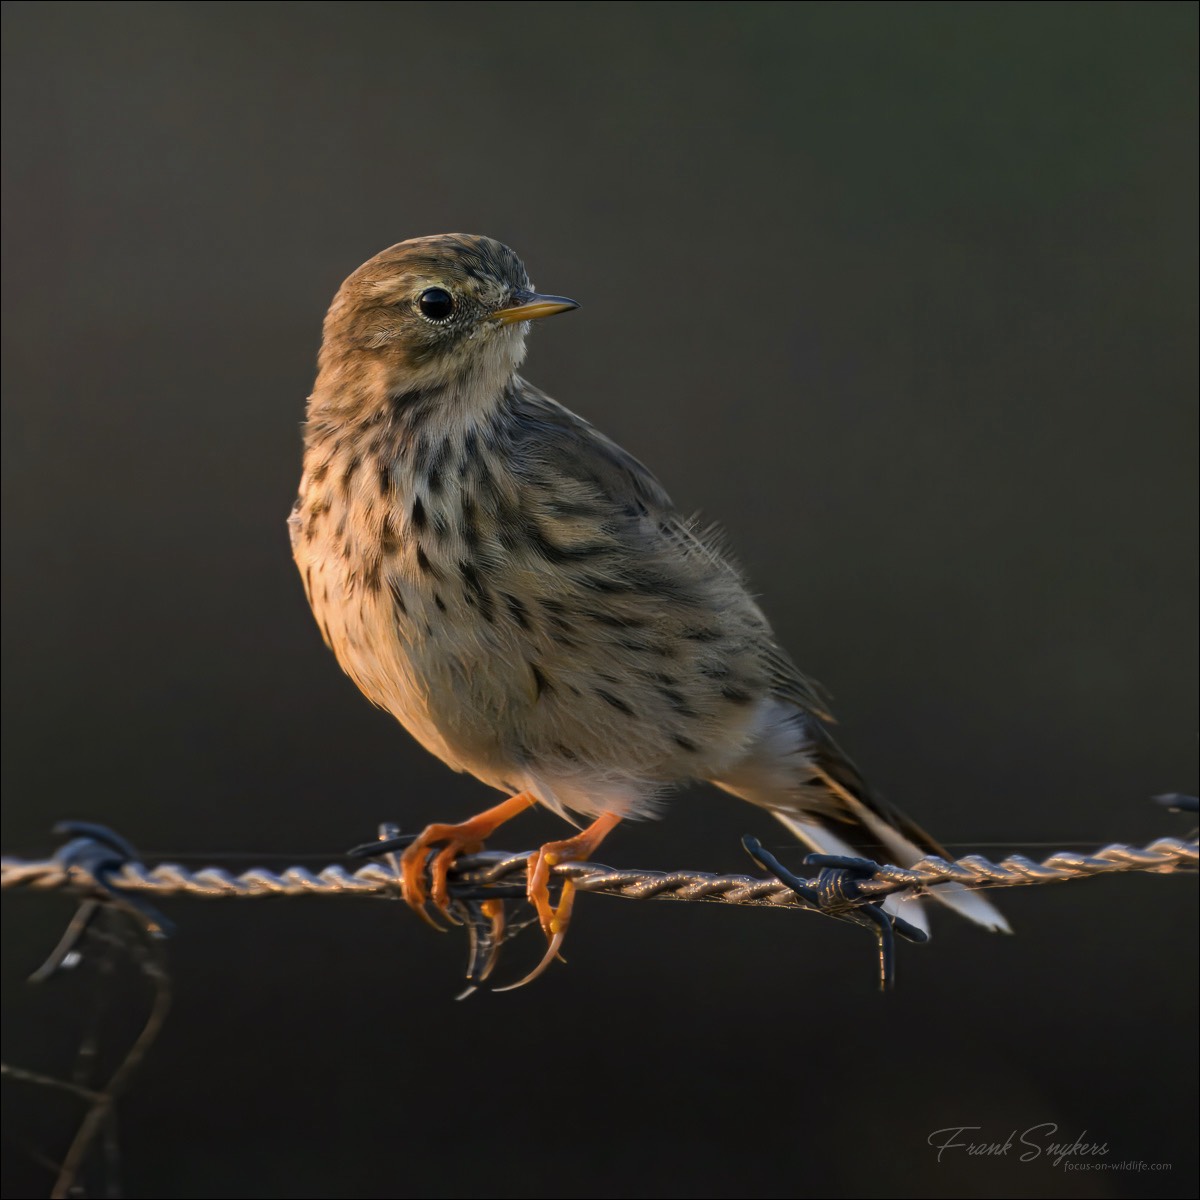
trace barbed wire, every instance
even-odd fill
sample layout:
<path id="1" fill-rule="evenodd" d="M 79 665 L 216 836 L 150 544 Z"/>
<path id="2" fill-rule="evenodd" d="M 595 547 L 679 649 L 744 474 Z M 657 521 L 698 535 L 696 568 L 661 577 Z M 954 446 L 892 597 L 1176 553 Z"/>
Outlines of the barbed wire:
<path id="1" fill-rule="evenodd" d="M 809 854 L 804 863 L 819 870 L 813 879 L 796 875 L 752 837 L 743 838 L 743 847 L 768 876 L 612 868 L 596 863 L 560 862 L 551 867 L 551 881 L 560 888 L 569 883 L 578 892 L 639 900 L 663 899 L 804 910 L 871 929 L 877 941 L 881 987 L 888 988 L 894 976 L 894 937 L 922 943 L 928 935 L 883 904 L 892 894 L 923 895 L 949 884 L 966 889 L 1005 888 L 1065 882 L 1102 875 L 1136 872 L 1163 874 L 1197 870 L 1200 850 L 1194 831 L 1188 838 L 1165 837 L 1140 847 L 1115 842 L 1092 853 L 1060 851 L 1038 862 L 1017 853 L 996 862 L 977 854 L 948 860 L 932 854 L 905 868 L 867 859 Z M 276 871 L 259 866 L 235 873 L 216 864 L 191 870 L 174 861 L 147 867 L 129 842 L 102 825 L 68 821 L 55 829 L 74 837 L 47 859 L 0 858 L 0 891 L 70 889 L 91 905 L 103 900 L 124 910 L 152 937 L 165 936 L 170 925 L 145 897 L 197 896 L 209 899 L 314 896 L 403 897 L 399 850 L 413 841 L 391 824 L 380 825 L 377 840 L 354 848 L 346 856 L 373 859 L 355 870 L 335 862 L 316 872 L 298 865 Z M 473 990 L 491 974 L 502 945 L 527 924 L 509 922 L 506 901 L 523 899 L 529 852 L 483 851 L 456 859 L 449 874 L 450 919 L 469 927 L 470 945 L 467 977 Z M 51 974 L 72 950 L 74 922 L 42 970 Z M 1173 794 L 1155 799 L 1175 811 L 1196 812 L 1200 801 Z"/>
<path id="2" fill-rule="evenodd" d="M 115 1104 L 161 1029 L 171 998 L 170 976 L 159 946 L 172 927 L 146 898 L 248 899 L 307 896 L 402 899 L 399 850 L 413 841 L 388 823 L 380 826 L 377 841 L 352 849 L 347 856 L 372 859 L 353 870 L 336 861 L 318 871 L 295 865 L 278 871 L 256 866 L 236 873 L 218 864 L 189 869 L 175 861 L 146 866 L 129 843 L 104 826 L 71 821 L 56 828 L 72 838 L 48 858 L 0 857 L 0 891 L 71 892 L 80 904 L 64 935 L 31 981 L 43 982 L 86 957 L 79 948 L 86 941 L 101 948 L 103 970 L 112 973 L 112 955 L 123 947 L 153 985 L 152 1002 L 144 1026 L 108 1080 L 94 1087 L 80 1065 L 95 1057 L 94 1032 L 81 1042 L 75 1076 L 65 1080 L 4 1063 L 0 1074 L 13 1081 L 68 1092 L 85 1103 L 85 1113 L 62 1161 L 31 1148 L 32 1157 L 55 1172 L 54 1197 L 77 1194 L 85 1164 L 99 1142 L 103 1147 L 107 1194 L 113 1194 L 119 1162 L 115 1133 Z M 569 880 L 577 891 L 636 900 L 656 899 L 810 911 L 869 928 L 878 942 L 880 986 L 889 987 L 894 975 L 894 938 L 925 941 L 925 932 L 883 908 L 883 901 L 893 893 L 920 894 L 949 883 L 970 889 L 1012 888 L 1134 872 L 1169 874 L 1195 872 L 1200 864 L 1200 845 L 1195 832 L 1185 838 L 1163 837 L 1140 847 L 1115 842 L 1091 853 L 1061 850 L 1039 861 L 1014 853 L 997 862 L 975 853 L 951 860 L 930 856 L 907 868 L 839 856 L 807 855 L 804 862 L 819 872 L 812 879 L 796 876 L 754 838 L 743 838 L 743 847 L 768 876 L 620 869 L 593 863 L 559 862 L 551 870 L 558 887 Z M 509 920 L 506 901 L 523 901 L 529 852 L 486 851 L 458 858 L 450 872 L 450 909 L 470 935 L 466 996 L 483 985 L 495 967 L 501 946 L 535 920 Z M 1174 811 L 1197 812 L 1196 798 L 1172 795 L 1156 798 Z"/>
<path id="3" fill-rule="evenodd" d="M 1194 833 L 1189 838 L 1163 837 L 1141 847 L 1115 843 L 1091 853 L 1060 851 L 1038 862 L 1018 853 L 997 862 L 975 853 L 952 860 L 930 855 L 907 868 L 842 856 L 808 855 L 804 863 L 819 870 L 814 878 L 802 878 L 788 869 L 755 838 L 743 838 L 743 846 L 768 877 L 689 871 L 620 870 L 596 863 L 562 862 L 550 869 L 554 884 L 571 883 L 576 891 L 638 900 L 663 899 L 805 910 L 870 928 L 877 941 L 881 987 L 888 988 L 894 976 L 894 937 L 921 943 L 926 932 L 885 908 L 882 902 L 895 892 L 921 895 L 948 883 L 969 889 L 1004 888 L 1066 882 L 1101 875 L 1136 872 L 1163 874 L 1197 870 L 1200 850 Z M 413 841 L 390 824 L 380 825 L 377 841 L 353 848 L 347 855 L 373 859 L 355 870 L 335 862 L 316 872 L 297 864 L 279 871 L 256 866 L 236 873 L 217 864 L 190 869 L 175 861 L 147 867 L 129 843 L 106 827 L 72 821 L 56 828 L 75 837 L 46 859 L 0 858 L 0 890 L 27 889 L 42 892 L 68 888 L 94 903 L 98 896 L 128 911 L 151 936 L 165 935 L 170 925 L 145 897 L 197 896 L 209 899 L 314 896 L 402 898 L 400 863 L 396 852 Z M 529 852 L 484 851 L 457 859 L 448 879 L 453 919 L 467 926 L 471 938 L 467 976 L 473 989 L 490 975 L 502 944 L 525 926 L 508 922 L 505 901 L 522 899 Z M 1173 795 L 1156 798 L 1175 811 L 1196 811 L 1196 798 Z M 43 970 L 53 971 L 71 947 L 70 930 Z M 495 922 L 497 907 L 505 919 Z"/>
<path id="4" fill-rule="evenodd" d="M 858 895 L 847 903 L 871 903 L 897 891 L 922 890 L 951 881 L 971 889 L 1026 886 L 1130 872 L 1171 873 L 1198 869 L 1200 842 L 1166 836 L 1140 847 L 1115 842 L 1090 854 L 1062 850 L 1038 862 L 1016 853 L 997 862 L 978 854 L 951 860 L 930 856 L 907 868 L 872 863 L 868 860 L 839 860 L 871 864 L 873 875 L 854 881 Z M 278 871 L 256 866 L 236 873 L 215 864 L 192 869 L 170 862 L 152 866 L 127 860 L 105 877 L 104 887 L 135 895 L 254 899 L 274 896 L 399 897 L 399 874 L 385 862 L 372 862 L 352 870 L 336 862 L 318 871 L 295 865 Z M 559 880 L 571 880 L 578 891 L 631 899 L 658 899 L 820 910 L 782 879 L 686 870 L 669 872 L 639 869 L 618 869 L 596 863 L 560 863 L 551 869 Z M 39 892 L 95 886 L 88 868 L 59 854 L 44 859 L 0 858 L 0 890 L 30 889 Z M 524 876 L 530 852 L 487 851 L 459 858 L 451 875 L 452 887 L 502 888 Z M 811 866 L 825 866 L 834 856 L 807 856 Z M 803 881 L 810 890 L 818 890 L 819 877 Z M 761 853 L 761 844 L 747 838 L 747 844 Z"/>

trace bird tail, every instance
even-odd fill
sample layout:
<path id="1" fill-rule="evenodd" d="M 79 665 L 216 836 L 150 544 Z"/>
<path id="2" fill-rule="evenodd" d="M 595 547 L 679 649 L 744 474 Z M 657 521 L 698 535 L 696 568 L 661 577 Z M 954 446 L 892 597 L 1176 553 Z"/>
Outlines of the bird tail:
<path id="1" fill-rule="evenodd" d="M 948 858 L 945 851 L 935 843 L 922 848 L 897 829 L 878 818 L 857 825 L 858 838 L 852 832 L 848 840 L 822 821 L 772 808 L 772 814 L 815 853 L 868 857 L 908 868 L 929 853 Z M 1002 913 L 980 894 L 953 882 L 936 885 L 929 889 L 930 896 L 970 920 L 992 931 L 1012 932 Z M 890 896 L 884 903 L 884 908 L 929 933 L 928 916 L 914 893 L 901 892 Z"/>
<path id="2" fill-rule="evenodd" d="M 763 740 L 747 762 L 716 785 L 767 810 L 815 853 L 865 857 L 907 868 L 930 854 L 949 859 L 948 851 L 906 815 L 873 793 L 818 719 L 793 709 Z M 982 894 L 952 882 L 931 886 L 928 895 L 972 921 L 993 931 L 1012 932 L 1006 920 Z M 914 893 L 895 893 L 884 904 L 884 908 L 928 932 L 928 918 Z M 784 729 L 790 730 L 791 746 L 785 749 L 777 742 Z"/>

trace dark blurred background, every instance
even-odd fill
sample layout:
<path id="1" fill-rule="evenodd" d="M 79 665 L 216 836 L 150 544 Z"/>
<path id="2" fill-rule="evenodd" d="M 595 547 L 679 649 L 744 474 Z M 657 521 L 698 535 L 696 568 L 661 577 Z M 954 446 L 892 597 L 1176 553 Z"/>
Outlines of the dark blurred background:
<path id="1" fill-rule="evenodd" d="M 4 8 L 4 852 L 42 854 L 63 815 L 110 822 L 152 857 L 250 852 L 265 863 L 319 865 L 391 817 L 411 829 L 492 803 L 482 784 L 450 773 L 358 694 L 323 647 L 292 566 L 284 522 L 298 482 L 301 420 L 325 307 L 344 275 L 386 244 L 435 231 L 487 232 L 518 248 L 538 285 L 582 300 L 581 313 L 535 331 L 527 374 L 652 464 L 681 506 L 723 521 L 785 644 L 834 694 L 844 740 L 879 787 L 960 852 L 1081 848 L 1187 830 L 1147 798 L 1196 786 L 1196 7 L 1191 4 L 16 4 Z M 1195 881 L 1135 876 L 1001 895 L 1018 936 L 991 937 L 938 911 L 933 945 L 902 948 L 898 992 L 878 996 L 866 935 L 816 918 L 583 898 L 564 965 L 527 990 L 454 1004 L 465 939 L 434 936 L 399 906 L 364 902 L 171 903 L 176 1010 L 121 1112 L 124 1185 L 131 1196 L 1194 1196 Z M 14 894 L 4 901 L 5 1060 L 61 1072 L 90 1001 L 86 974 L 33 989 L 24 983 L 69 916 L 67 900 Z M 788 845 L 767 815 L 700 789 L 679 798 L 664 821 L 621 829 L 602 856 L 617 865 L 745 870 L 741 833 Z M 934 1154 L 926 1137 L 944 1126 L 978 1126 L 988 1142 L 1043 1122 L 1110 1145 L 1109 1161 L 1171 1162 L 1170 1172 L 1069 1173 L 1046 1164 Z M 45 1195 L 50 1177 L 21 1147 L 64 1152 L 72 1111 L 33 1088 L 5 1085 L 6 1195 Z M 520 850 L 564 828 L 544 813 L 505 830 L 499 846 Z M 539 952 L 531 933 L 513 948 L 512 975 Z M 131 977 L 119 1002 L 133 1020 L 144 992 Z"/>

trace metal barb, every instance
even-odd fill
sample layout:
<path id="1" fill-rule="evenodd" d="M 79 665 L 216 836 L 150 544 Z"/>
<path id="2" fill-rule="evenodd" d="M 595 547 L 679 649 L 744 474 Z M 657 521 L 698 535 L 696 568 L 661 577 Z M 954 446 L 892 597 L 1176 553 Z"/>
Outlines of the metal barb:
<path id="1" fill-rule="evenodd" d="M 1196 871 L 1200 859 L 1198 840 L 1166 837 L 1140 847 L 1114 843 L 1088 855 L 1063 850 L 1037 863 L 1017 854 L 995 863 L 978 855 L 950 861 L 930 857 L 907 868 L 883 865 L 876 877 L 855 884 L 864 901 L 907 888 L 922 889 L 952 879 L 970 888 L 999 888 L 1068 881 L 1104 874 L 1142 872 L 1164 874 Z M 336 862 L 316 872 L 298 865 L 281 870 L 250 868 L 236 873 L 216 865 L 189 869 L 171 861 L 152 866 L 131 860 L 107 877 L 107 886 L 119 896 L 198 896 L 212 899 L 281 896 L 395 896 L 394 873 L 380 863 L 369 863 L 353 871 Z M 613 868 L 597 864 L 569 862 L 553 867 L 554 876 L 574 880 L 577 890 L 632 899 L 662 899 L 808 909 L 790 888 L 777 878 L 764 879 L 746 875 L 719 875 L 689 870 L 669 872 Z M 459 859 L 451 876 L 455 884 L 485 889 L 493 896 L 506 887 L 511 894 L 524 894 L 515 881 L 523 876 L 529 852 L 486 851 Z M 0 858 L 0 891 L 26 889 L 40 892 L 89 886 L 57 855 L 47 859 Z"/>
<path id="2" fill-rule="evenodd" d="M 1155 801 L 1171 812 L 1175 812 L 1195 814 L 1200 812 L 1200 797 L 1177 793 L 1167 793 L 1153 797 Z"/>
<path id="3" fill-rule="evenodd" d="M 884 909 L 879 901 L 864 902 L 859 892 L 858 882 L 873 877 L 881 868 L 873 860 L 824 855 L 807 855 L 805 863 L 822 868 L 814 885 L 793 874 L 755 838 L 747 836 L 742 839 L 743 846 L 755 862 L 790 888 L 806 905 L 833 918 L 869 928 L 875 936 L 878 950 L 880 991 L 888 991 L 895 985 L 895 934 L 909 941 L 922 942 L 929 940 L 923 931 Z"/>
<path id="4" fill-rule="evenodd" d="M 931 855 L 906 868 L 838 856 L 809 856 L 805 863 L 819 869 L 815 879 L 802 878 L 789 871 L 754 838 L 744 843 L 769 876 L 718 875 L 694 871 L 619 870 L 598 864 L 571 862 L 555 865 L 551 876 L 559 883 L 570 880 L 578 891 L 638 900 L 655 899 L 802 910 L 870 927 L 880 946 L 882 979 L 886 983 L 894 977 L 894 937 L 920 943 L 925 934 L 905 920 L 881 913 L 880 903 L 893 892 L 921 892 L 950 880 L 969 888 L 1001 888 L 1063 882 L 1113 873 L 1194 873 L 1200 863 L 1200 847 L 1194 834 L 1187 838 L 1162 838 L 1141 847 L 1113 844 L 1088 854 L 1062 850 L 1037 863 L 1019 854 L 994 862 L 976 854 L 949 861 Z M 149 867 L 128 855 L 132 847 L 103 827 L 72 823 L 63 830 L 76 836 L 51 859 L 0 858 L 0 890 L 74 889 L 87 901 L 121 906 L 151 936 L 162 936 L 168 923 L 146 903 L 145 896 L 199 896 L 209 898 L 264 898 L 270 896 L 367 896 L 394 900 L 399 886 L 397 851 L 410 843 L 391 826 L 381 827 L 379 839 L 356 849 L 355 856 L 375 858 L 353 871 L 336 862 L 316 872 L 297 865 L 277 872 L 255 867 L 236 874 L 218 865 L 191 869 L 169 862 Z M 493 902 L 501 903 L 505 943 L 524 926 L 512 920 L 505 901 L 522 901 L 528 852 L 487 851 L 461 857 L 450 872 L 452 909 L 473 939 L 466 978 L 473 989 L 485 983 L 494 962 Z M 58 969 L 70 956 L 78 931 L 63 939 L 44 969 Z"/>
<path id="5" fill-rule="evenodd" d="M 126 867 L 137 862 L 137 851 L 129 842 L 108 827 L 88 822 L 64 821 L 54 825 L 54 833 L 73 835 L 72 839 L 56 852 L 55 857 L 74 876 L 77 887 L 88 896 L 91 903 L 106 903 L 122 910 L 151 937 L 167 937 L 174 931 L 171 923 L 142 897 L 122 888 L 117 881 Z M 63 952 L 58 965 L 64 962 L 74 944 L 65 947 L 62 941 L 54 953 Z M 75 940 L 86 928 L 86 920 L 77 932 Z"/>

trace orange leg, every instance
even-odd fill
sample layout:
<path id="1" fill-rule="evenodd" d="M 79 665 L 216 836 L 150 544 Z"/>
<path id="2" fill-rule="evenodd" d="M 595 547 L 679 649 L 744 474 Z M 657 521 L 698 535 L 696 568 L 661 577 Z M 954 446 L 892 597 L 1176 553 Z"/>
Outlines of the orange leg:
<path id="1" fill-rule="evenodd" d="M 457 856 L 479 852 L 485 840 L 501 825 L 535 804 L 535 799 L 530 793 L 521 793 L 491 808 L 460 824 L 430 824 L 405 851 L 400 858 L 402 891 L 406 902 L 430 924 L 434 923 L 424 909 L 428 897 L 445 916 L 449 917 L 448 872 Z M 434 857 L 430 869 L 432 884 L 427 898 L 424 880 L 426 858 L 430 848 L 445 843 Z"/>
<path id="2" fill-rule="evenodd" d="M 622 819 L 619 814 L 602 814 L 594 823 L 574 837 L 546 844 L 528 858 L 527 893 L 529 901 L 535 908 L 548 942 L 548 948 L 542 960 L 532 972 L 517 983 L 497 991 L 511 990 L 532 981 L 542 974 L 559 953 L 567 932 L 576 891 L 573 881 L 563 880 L 561 897 L 557 909 L 551 905 L 548 885 L 552 868 L 559 863 L 586 861 Z"/>

